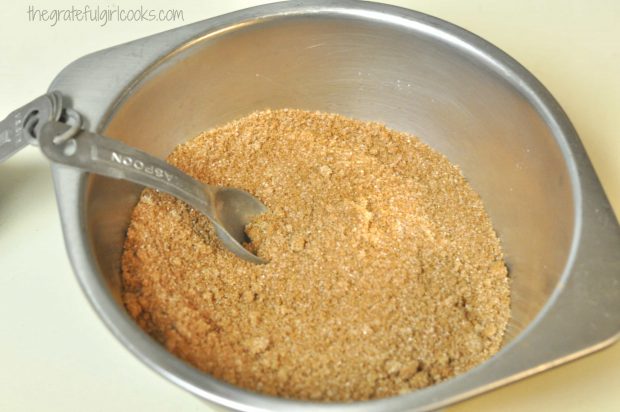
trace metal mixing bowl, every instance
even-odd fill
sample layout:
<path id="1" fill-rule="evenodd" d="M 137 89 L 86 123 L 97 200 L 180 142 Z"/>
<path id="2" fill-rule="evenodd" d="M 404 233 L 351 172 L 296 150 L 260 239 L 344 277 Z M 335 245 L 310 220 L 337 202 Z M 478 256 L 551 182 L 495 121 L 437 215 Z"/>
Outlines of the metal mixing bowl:
<path id="1" fill-rule="evenodd" d="M 393 398 L 346 404 L 320 404 L 280 399 L 249 392 L 223 383 L 179 360 L 141 331 L 126 313 L 120 300 L 120 256 L 130 213 L 141 188 L 131 184 L 56 167 L 53 171 L 67 246 L 77 277 L 99 315 L 120 341 L 148 366 L 201 398 L 238 410 L 313 410 L 338 408 L 359 411 L 428 409 L 440 407 L 540 371 L 608 345 L 617 338 L 620 327 L 619 259 L 620 235 L 619 227 L 573 127 L 558 104 L 541 84 L 519 64 L 489 43 L 444 21 L 401 8 L 359 2 L 333 1 L 272 4 L 221 16 L 89 55 L 68 66 L 55 80 L 50 89 L 62 91 L 88 120 L 88 127 L 159 156 L 166 156 L 174 146 L 200 132 L 260 109 L 288 107 L 335 112 L 361 119 L 380 121 L 397 130 L 413 133 L 459 165 L 475 189 L 480 193 L 502 241 L 512 281 L 512 315 L 502 352 L 472 371 L 429 388 Z"/>

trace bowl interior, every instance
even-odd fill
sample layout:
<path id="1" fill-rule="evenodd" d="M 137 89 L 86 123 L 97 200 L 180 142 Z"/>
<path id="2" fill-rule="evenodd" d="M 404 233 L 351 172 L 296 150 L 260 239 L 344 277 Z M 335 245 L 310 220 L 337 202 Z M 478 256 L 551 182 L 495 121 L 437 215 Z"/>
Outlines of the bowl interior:
<path id="1" fill-rule="evenodd" d="M 239 24 L 204 36 L 185 45 L 161 61 L 133 87 L 112 113 L 104 133 L 163 158 L 176 145 L 199 133 L 260 109 L 288 107 L 339 113 L 361 119 L 383 122 L 389 127 L 414 134 L 459 165 L 470 182 L 482 197 L 502 242 L 512 280 L 512 318 L 507 331 L 506 342 L 518 335 L 535 317 L 557 286 L 568 256 L 574 222 L 572 191 L 567 167 L 560 149 L 547 124 L 515 82 L 509 79 L 483 55 L 470 49 L 456 39 L 428 26 L 399 24 L 397 20 L 329 15 L 319 17 L 289 15 Z M 120 256 L 130 213 L 141 188 L 133 184 L 91 175 L 85 197 L 86 223 L 94 254 L 113 294 L 119 298 Z"/>

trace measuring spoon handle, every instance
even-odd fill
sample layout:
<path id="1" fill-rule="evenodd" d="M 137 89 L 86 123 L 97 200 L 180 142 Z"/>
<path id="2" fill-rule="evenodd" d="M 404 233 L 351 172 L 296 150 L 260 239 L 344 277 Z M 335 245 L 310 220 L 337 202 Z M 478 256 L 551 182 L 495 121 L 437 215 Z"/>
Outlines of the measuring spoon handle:
<path id="1" fill-rule="evenodd" d="M 175 167 L 158 158 L 116 140 L 80 129 L 74 137 L 60 143 L 54 141 L 54 137 L 58 136 L 68 130 L 70 126 L 56 121 L 51 121 L 44 125 L 38 140 L 41 149 L 45 156 L 57 163 L 78 168 L 90 172 L 118 179 L 128 180 L 172 195 L 179 198 L 206 215 L 213 221 L 214 219 L 212 202 L 213 198 L 213 189 L 188 175 Z"/>

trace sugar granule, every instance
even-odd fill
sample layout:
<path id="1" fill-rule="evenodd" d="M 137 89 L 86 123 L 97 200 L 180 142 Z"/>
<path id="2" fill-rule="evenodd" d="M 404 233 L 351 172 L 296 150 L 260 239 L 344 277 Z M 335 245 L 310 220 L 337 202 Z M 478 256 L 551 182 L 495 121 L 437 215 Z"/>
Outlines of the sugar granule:
<path id="1" fill-rule="evenodd" d="M 413 136 L 388 129 L 381 124 L 364 122 L 333 114 L 286 109 L 259 112 L 202 134 L 176 148 L 167 161 L 205 183 L 241 188 L 260 198 L 270 209 L 247 228 L 253 250 L 270 262 L 261 266 L 242 261 L 221 246 L 207 219 L 179 200 L 152 190 L 145 190 L 133 212 L 124 247 L 122 266 L 124 304 L 141 327 L 177 356 L 220 379 L 248 389 L 289 398 L 329 401 L 353 401 L 393 396 L 433 384 L 469 370 L 499 350 L 510 311 L 509 283 L 499 241 L 480 200 L 456 166 Z"/>

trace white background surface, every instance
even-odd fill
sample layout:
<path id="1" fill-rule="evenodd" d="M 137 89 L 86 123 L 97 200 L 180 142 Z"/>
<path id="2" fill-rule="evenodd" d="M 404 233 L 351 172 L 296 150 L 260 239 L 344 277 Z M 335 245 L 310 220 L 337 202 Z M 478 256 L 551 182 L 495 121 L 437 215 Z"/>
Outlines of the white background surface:
<path id="1" fill-rule="evenodd" d="M 30 148 L 0 166 L 0 411 L 108 411 L 113 410 L 188 411 L 209 410 L 203 403 L 147 369 L 116 341 L 99 320 L 80 291 L 66 258 L 48 166 L 36 149 Z M 438 16 L 468 29 L 499 46 L 527 67 L 549 88 L 565 109 L 578 130 L 615 210 L 620 212 L 620 123 L 620 2 L 599 0 L 576 1 L 411 0 L 390 2 Z M 122 7 L 177 8 L 184 10 L 184 23 L 111 23 L 102 28 L 94 23 L 60 23 L 54 28 L 45 23 L 28 21 L 27 10 L 29 5 L 42 8 L 68 8 L 85 4 L 104 7 L 118 3 L 95 0 L 90 2 L 58 0 L 54 2 L 3 1 L 0 11 L 0 118 L 45 91 L 56 73 L 73 60 L 90 52 L 219 14 L 262 3 L 258 1 L 205 2 L 184 0 L 139 2 L 134 0 L 123 2 Z M 455 411 L 493 410 L 527 411 L 531 410 L 620 411 L 620 344 L 605 351 L 454 407 Z"/>

